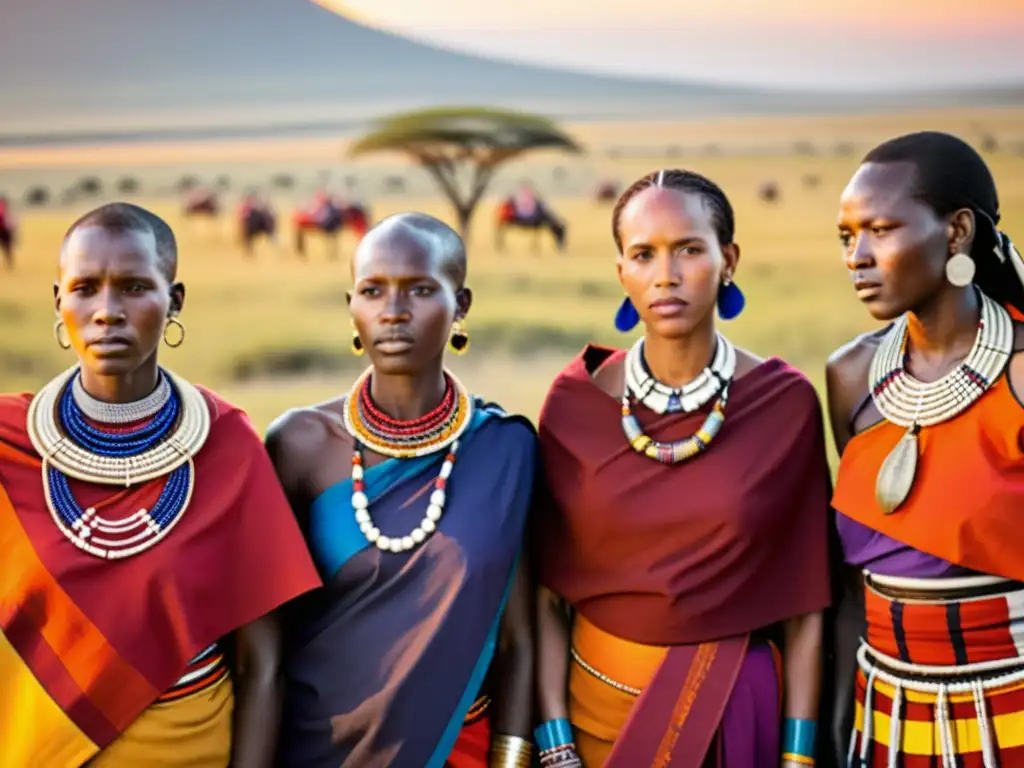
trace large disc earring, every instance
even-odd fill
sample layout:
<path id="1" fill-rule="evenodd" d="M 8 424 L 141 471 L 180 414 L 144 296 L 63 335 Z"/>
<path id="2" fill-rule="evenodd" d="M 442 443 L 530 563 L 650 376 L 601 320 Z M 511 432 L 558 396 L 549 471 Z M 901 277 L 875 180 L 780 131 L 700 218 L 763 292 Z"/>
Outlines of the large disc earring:
<path id="1" fill-rule="evenodd" d="M 470 340 L 469 335 L 461 321 L 457 320 L 453 323 L 449 341 L 449 345 L 453 353 L 459 355 L 464 354 L 468 351 L 470 344 Z"/>
<path id="2" fill-rule="evenodd" d="M 622 333 L 626 333 L 632 330 L 640 321 L 640 316 L 630 298 L 626 296 L 620 305 L 616 313 L 614 320 L 615 328 Z"/>
<path id="3" fill-rule="evenodd" d="M 185 339 L 186 332 L 185 327 L 181 322 L 174 317 L 169 317 L 165 326 L 163 337 L 164 343 L 171 348 L 176 348 L 181 346 Z M 178 330 L 178 338 L 173 342 L 169 339 L 168 330 L 175 326 Z"/>
<path id="4" fill-rule="evenodd" d="M 945 273 L 948 282 L 954 286 L 959 287 L 964 287 L 971 284 L 974 278 L 976 271 L 976 265 L 973 259 L 965 253 L 959 252 L 948 259 L 945 265 Z"/>
<path id="5" fill-rule="evenodd" d="M 71 345 L 70 340 L 65 341 L 60 331 L 65 328 L 65 324 L 63 320 L 58 319 L 54 324 L 53 329 L 54 335 L 57 343 L 61 349 L 66 350 L 70 349 L 72 345 Z"/>
<path id="6" fill-rule="evenodd" d="M 717 300 L 718 314 L 724 320 L 729 320 L 733 319 L 741 314 L 745 307 L 745 296 L 731 278 L 727 277 L 720 286 L 718 293 Z"/>
<path id="7" fill-rule="evenodd" d="M 365 350 L 353 320 L 351 324 L 352 326 L 350 348 L 351 353 L 355 356 L 361 356 Z"/>

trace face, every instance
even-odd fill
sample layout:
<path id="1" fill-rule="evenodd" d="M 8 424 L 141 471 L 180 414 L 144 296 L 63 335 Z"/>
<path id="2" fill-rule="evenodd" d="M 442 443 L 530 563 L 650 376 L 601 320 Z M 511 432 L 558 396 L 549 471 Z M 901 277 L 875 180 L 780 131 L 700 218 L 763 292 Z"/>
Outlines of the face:
<path id="1" fill-rule="evenodd" d="M 59 279 L 55 286 L 56 310 L 65 327 L 72 346 L 85 372 L 93 375 L 126 377 L 147 364 L 154 364 L 168 317 L 180 311 L 184 300 L 183 288 L 179 285 L 172 286 L 160 268 L 153 234 L 140 232 L 111 233 L 100 227 L 83 227 L 72 233 L 63 250 Z"/>
<path id="2" fill-rule="evenodd" d="M 739 249 L 735 244 L 721 245 L 714 229 L 711 211 L 701 196 L 666 188 L 651 187 L 637 194 L 623 209 L 619 224 L 622 249 L 618 262 L 619 281 L 639 313 L 649 332 L 668 338 L 685 337 L 703 323 L 712 322 L 719 288 L 725 278 L 732 276 L 739 259 Z"/>
<path id="3" fill-rule="evenodd" d="M 410 233 L 395 229 L 370 233 L 360 244 L 354 260 L 354 287 L 349 296 L 349 309 L 361 341 L 375 369 L 383 374 L 410 375 L 425 371 L 442 359 L 454 321 L 464 318 L 472 300 L 468 289 L 458 288 L 446 272 L 444 258 L 434 252 L 429 243 Z"/>
<path id="4" fill-rule="evenodd" d="M 974 216 L 962 211 L 946 220 L 912 195 L 916 169 L 909 163 L 876 164 L 867 162 L 859 168 L 842 194 L 838 224 L 845 261 L 859 298 L 876 320 L 889 321 L 934 299 L 940 292 L 951 288 L 945 277 L 945 264 L 948 258 L 961 249 L 969 248 Z"/>

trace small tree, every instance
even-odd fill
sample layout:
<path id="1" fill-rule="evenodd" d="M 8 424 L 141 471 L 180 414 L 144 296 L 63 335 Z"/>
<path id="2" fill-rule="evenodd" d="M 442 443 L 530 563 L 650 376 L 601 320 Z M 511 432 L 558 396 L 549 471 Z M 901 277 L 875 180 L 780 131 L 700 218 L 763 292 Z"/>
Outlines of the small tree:
<path id="1" fill-rule="evenodd" d="M 580 154 L 581 148 L 553 122 L 543 117 L 511 111 L 467 107 L 430 109 L 401 114 L 384 119 L 349 149 L 350 157 L 381 151 L 402 152 L 409 156 L 432 176 L 454 208 L 463 237 L 467 236 L 474 211 L 496 172 L 501 165 L 529 151 L 548 148 Z"/>

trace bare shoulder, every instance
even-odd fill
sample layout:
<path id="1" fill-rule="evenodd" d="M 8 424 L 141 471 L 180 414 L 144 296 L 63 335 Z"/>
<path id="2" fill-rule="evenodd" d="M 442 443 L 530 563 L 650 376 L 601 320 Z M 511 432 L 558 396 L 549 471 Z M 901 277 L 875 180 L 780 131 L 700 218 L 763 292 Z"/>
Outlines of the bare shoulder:
<path id="1" fill-rule="evenodd" d="M 844 392 L 856 392 L 868 386 L 868 375 L 873 357 L 884 336 L 887 329 L 864 333 L 838 348 L 828 358 L 826 364 L 826 377 L 830 397 L 838 396 Z"/>
<path id="2" fill-rule="evenodd" d="M 329 443 L 348 433 L 344 430 L 341 412 L 343 398 L 310 406 L 290 409 L 273 421 L 267 431 L 265 441 L 267 449 L 280 475 L 290 475 L 303 474 L 314 465 Z"/>

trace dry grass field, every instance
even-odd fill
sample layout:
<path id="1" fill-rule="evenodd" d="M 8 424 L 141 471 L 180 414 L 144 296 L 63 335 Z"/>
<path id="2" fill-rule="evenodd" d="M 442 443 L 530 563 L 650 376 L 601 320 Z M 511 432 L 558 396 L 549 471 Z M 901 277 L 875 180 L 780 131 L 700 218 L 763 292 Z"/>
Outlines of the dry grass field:
<path id="1" fill-rule="evenodd" d="M 591 151 L 583 158 L 540 157 L 508 169 L 497 186 L 505 190 L 519 178 L 532 177 L 569 225 L 569 247 L 559 255 L 546 240 L 535 255 L 527 235 L 510 233 L 506 254 L 493 249 L 492 200 L 483 202 L 470 240 L 470 283 L 477 297 L 468 321 L 473 349 L 451 365 L 474 390 L 535 418 L 550 380 L 587 340 L 624 345 L 633 340 L 616 334 L 611 320 L 621 295 L 615 276 L 609 205 L 592 201 L 587 194 L 595 178 L 613 177 L 625 182 L 658 167 L 688 167 L 711 176 L 724 187 L 736 207 L 742 259 L 736 278 L 748 296 L 748 311 L 725 327 L 731 339 L 761 355 L 781 355 L 820 384 L 829 351 L 873 323 L 855 300 L 837 245 L 834 224 L 838 196 L 865 148 L 888 135 L 929 126 L 951 130 L 977 142 L 986 130 L 999 136 L 1001 148 L 987 156 L 1001 190 L 1005 230 L 1024 239 L 1024 113 L 996 113 L 719 121 L 696 124 L 616 124 L 569 127 Z M 164 352 L 163 363 L 193 380 L 211 386 L 247 409 L 260 429 L 290 406 L 313 402 L 344 390 L 364 363 L 348 355 L 349 325 L 344 302 L 352 240 L 344 240 L 343 260 L 329 263 L 319 242 L 312 242 L 309 262 L 301 263 L 287 246 L 278 253 L 264 244 L 253 262 L 245 262 L 225 219 L 217 230 L 181 219 L 176 198 L 141 196 L 138 201 L 167 216 L 181 240 L 181 274 L 189 292 L 182 319 L 189 333 L 182 348 Z M 33 389 L 72 361 L 53 341 L 52 278 L 61 235 L 74 216 L 96 203 L 83 201 L 62 208 L 20 209 L 22 245 L 14 274 L 0 270 L 0 390 Z M 0 184 L 47 183 L 88 172 L 112 178 L 130 170 L 143 180 L 169 177 L 187 166 L 212 176 L 226 168 L 238 177 L 273 160 L 275 169 L 339 163 L 339 144 L 308 142 L 286 148 L 280 143 L 219 156 L 210 147 L 95 150 L 0 153 Z M 418 209 L 452 219 L 444 201 L 431 193 L 428 181 L 411 173 L 409 193 L 369 198 L 375 219 L 399 210 Z M 397 161 L 382 159 L 346 165 L 342 171 L 373 180 L 373 174 L 407 172 Z M 769 179 L 779 183 L 782 199 L 771 205 L 758 199 L 758 186 Z M 816 144 L 815 156 L 793 150 L 800 140 Z M 286 212 L 296 200 L 279 196 L 279 209 Z M 808 174 L 820 177 L 816 186 L 806 184 Z"/>

